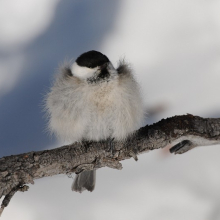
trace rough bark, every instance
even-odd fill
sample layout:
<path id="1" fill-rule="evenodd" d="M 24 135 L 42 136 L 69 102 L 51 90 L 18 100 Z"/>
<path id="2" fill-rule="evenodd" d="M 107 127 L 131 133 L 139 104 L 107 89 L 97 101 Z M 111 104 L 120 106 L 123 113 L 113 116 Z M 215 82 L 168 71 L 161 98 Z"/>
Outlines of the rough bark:
<path id="1" fill-rule="evenodd" d="M 18 155 L 7 156 L 0 159 L 0 197 L 5 196 L 1 207 L 0 212 L 7 206 L 15 192 L 28 190 L 25 184 L 34 183 L 34 180 L 48 176 L 51 176 L 59 174 L 79 173 L 84 170 L 97 169 L 106 166 L 117 169 L 122 169 L 121 161 L 132 157 L 137 161 L 137 155 L 152 150 L 162 148 L 175 141 L 176 140 L 190 137 L 195 139 L 202 138 L 210 144 L 220 144 L 220 118 L 203 118 L 187 114 L 189 115 L 176 116 L 162 120 L 152 125 L 141 128 L 133 135 L 129 137 L 126 141 L 120 142 L 116 142 L 112 140 L 98 142 L 86 141 L 69 145 L 54 149 L 35 152 L 31 152 Z M 179 153 L 184 153 L 197 145 L 191 145 L 185 148 L 184 147 L 184 140 L 182 146 L 178 145 L 178 151 L 175 146 L 170 152 Z M 179 150 L 180 148 L 184 150 Z"/>

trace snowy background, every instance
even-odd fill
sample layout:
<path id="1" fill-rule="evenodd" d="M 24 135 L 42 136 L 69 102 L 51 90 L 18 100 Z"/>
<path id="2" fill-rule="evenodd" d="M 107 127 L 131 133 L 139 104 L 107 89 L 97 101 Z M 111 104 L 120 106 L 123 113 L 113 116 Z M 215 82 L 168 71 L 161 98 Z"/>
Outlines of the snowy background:
<path id="1" fill-rule="evenodd" d="M 46 120 L 42 111 L 42 100 L 50 85 L 54 73 L 59 64 L 65 59 L 75 58 L 83 52 L 93 49 L 103 52 L 116 65 L 119 58 L 124 57 L 131 62 L 137 78 L 141 85 L 147 109 L 162 109 L 154 116 L 149 115 L 148 123 L 156 122 L 162 118 L 189 113 L 206 117 L 220 117 L 220 18 L 219 14 L 220 0 L 138 0 L 110 0 L 77 1 L 69 0 L 1 0 L 0 5 L 0 157 L 9 155 L 52 148 L 63 145 L 44 133 Z M 45 220 L 49 219 L 58 220 L 76 219 L 89 220 L 110 220 L 114 219 L 123 220 L 186 220 L 220 220 L 220 162 L 219 158 L 220 150 L 219 146 L 197 148 L 183 155 L 170 155 L 168 149 L 158 150 L 139 156 L 138 163 L 131 159 L 123 162 L 123 170 L 119 171 L 106 168 L 98 169 L 96 189 L 93 193 L 86 192 L 81 194 L 73 193 L 70 189 L 72 179 L 62 175 L 37 180 L 27 193 L 17 193 L 3 213 L 2 220 Z"/>

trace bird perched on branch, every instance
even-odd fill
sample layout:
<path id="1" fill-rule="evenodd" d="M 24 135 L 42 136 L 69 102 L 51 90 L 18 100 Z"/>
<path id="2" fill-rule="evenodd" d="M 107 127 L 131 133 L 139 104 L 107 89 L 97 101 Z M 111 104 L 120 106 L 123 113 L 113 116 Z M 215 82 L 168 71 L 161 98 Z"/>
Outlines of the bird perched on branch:
<path id="1" fill-rule="evenodd" d="M 68 63 L 63 65 L 56 76 L 55 81 L 50 91 L 47 96 L 46 103 L 46 107 L 49 114 L 49 129 L 59 138 L 71 143 L 77 141 L 90 140 L 94 141 L 107 140 L 123 141 L 136 130 L 140 128 L 144 120 L 144 109 L 138 85 L 128 64 L 123 61 L 119 61 L 118 67 L 114 68 L 107 56 L 97 51 L 89 51 L 79 56 L 74 63 Z M 84 171 L 76 175 L 72 188 L 73 191 L 81 192 L 86 189 L 92 192 L 95 186 L 95 170 L 90 171 Z"/>

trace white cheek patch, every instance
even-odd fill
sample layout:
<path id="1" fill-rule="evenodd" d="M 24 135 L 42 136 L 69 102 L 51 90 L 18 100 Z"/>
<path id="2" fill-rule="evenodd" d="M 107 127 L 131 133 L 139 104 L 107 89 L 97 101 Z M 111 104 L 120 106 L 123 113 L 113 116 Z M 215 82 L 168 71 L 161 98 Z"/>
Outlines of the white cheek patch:
<path id="1" fill-rule="evenodd" d="M 87 79 L 93 76 L 94 76 L 94 75 L 98 68 L 97 67 L 95 68 L 90 69 L 92 68 L 90 68 L 79 66 L 75 61 L 71 67 L 71 71 L 73 75 L 81 79 Z"/>

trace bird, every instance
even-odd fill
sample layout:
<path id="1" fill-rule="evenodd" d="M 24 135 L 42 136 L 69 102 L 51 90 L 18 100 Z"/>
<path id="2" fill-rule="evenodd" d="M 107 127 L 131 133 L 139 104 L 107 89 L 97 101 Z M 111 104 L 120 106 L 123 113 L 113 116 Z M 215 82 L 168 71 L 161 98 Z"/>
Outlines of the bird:
<path id="1" fill-rule="evenodd" d="M 141 96 L 140 87 L 129 64 L 123 59 L 119 60 L 117 68 L 115 68 L 107 56 L 98 51 L 92 50 L 81 54 L 75 61 L 65 62 L 59 69 L 52 86 L 46 97 L 46 109 L 48 113 L 48 128 L 50 132 L 56 135 L 58 139 L 71 143 L 75 142 L 112 140 L 117 141 L 125 141 L 129 135 L 131 135 L 142 126 L 145 119 L 145 114 L 142 95 Z M 72 185 L 72 190 L 80 193 L 86 190 L 91 192 L 95 189 L 96 173 L 95 169 L 76 174 L 75 179 Z"/>

